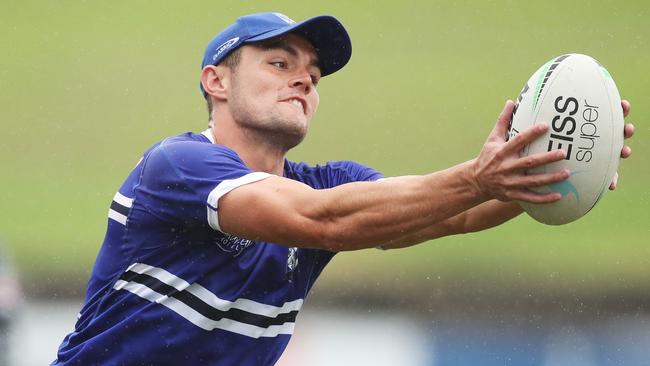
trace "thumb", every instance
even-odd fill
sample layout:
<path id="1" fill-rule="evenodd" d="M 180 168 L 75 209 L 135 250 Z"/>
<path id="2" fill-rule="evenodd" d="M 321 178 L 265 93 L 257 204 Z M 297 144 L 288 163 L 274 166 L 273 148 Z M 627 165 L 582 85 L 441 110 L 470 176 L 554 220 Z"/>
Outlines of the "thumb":
<path id="1" fill-rule="evenodd" d="M 511 120 L 514 108 L 514 102 L 511 100 L 507 100 L 504 106 L 502 111 L 500 113 L 494 128 L 490 135 L 490 139 L 505 142 L 505 138 L 508 127 Z"/>

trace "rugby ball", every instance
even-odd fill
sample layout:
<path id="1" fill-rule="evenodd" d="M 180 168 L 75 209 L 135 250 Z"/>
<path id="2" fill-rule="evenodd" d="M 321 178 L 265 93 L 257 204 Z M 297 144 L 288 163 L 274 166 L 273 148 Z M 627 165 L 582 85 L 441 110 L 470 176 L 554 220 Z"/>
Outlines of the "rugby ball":
<path id="1" fill-rule="evenodd" d="M 556 225 L 569 223 L 581 217 L 591 210 L 607 190 L 617 170 L 624 141 L 624 121 L 620 95 L 610 73 L 593 58 L 582 54 L 567 54 L 552 59 L 538 69 L 526 83 L 516 101 L 514 113 L 507 132 L 507 140 L 532 125 L 544 122 L 550 125 L 549 131 L 522 150 L 522 156 L 560 149 L 566 152 L 565 160 L 529 170 L 528 175 L 555 171 L 565 168 L 570 170 L 570 177 L 562 182 L 531 189 L 540 193 L 560 192 L 563 198 L 555 203 L 539 204 L 520 202 L 521 207 L 534 219 L 545 224 Z"/>

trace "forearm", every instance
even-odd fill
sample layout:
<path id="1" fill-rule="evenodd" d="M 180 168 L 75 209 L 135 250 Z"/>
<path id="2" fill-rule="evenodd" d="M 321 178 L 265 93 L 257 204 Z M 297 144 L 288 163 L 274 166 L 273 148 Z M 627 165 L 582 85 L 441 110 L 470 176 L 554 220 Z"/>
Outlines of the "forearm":
<path id="1" fill-rule="evenodd" d="M 499 225 L 510 220 L 523 212 L 519 204 L 513 201 L 508 202 L 504 202 L 496 200 L 490 200 L 453 217 L 426 228 L 412 235 L 407 235 L 395 240 L 383 242 L 378 247 L 382 249 L 394 249 L 407 247 L 441 237 L 458 234 L 463 234 L 485 230 Z"/>
<path id="2" fill-rule="evenodd" d="M 457 215 L 462 212 L 483 202 L 485 198 L 476 190 L 466 176 L 471 168 L 470 163 L 464 163 L 449 169 L 420 177 L 403 177 L 391 178 L 380 182 L 368 184 L 359 193 L 354 185 L 345 185 L 331 191 L 333 195 L 328 201 L 336 203 L 334 212 L 326 212 L 324 217 L 336 218 L 334 228 L 335 232 L 334 241 L 344 250 L 351 250 L 372 247 L 386 240 L 394 240 L 406 234 L 413 234 Z"/>
<path id="3" fill-rule="evenodd" d="M 497 200 L 490 200 L 466 212 L 462 227 L 461 229 L 462 233 L 467 233 L 485 230 L 502 224 L 521 214 L 523 211 L 520 205 L 515 201 L 504 202 Z"/>

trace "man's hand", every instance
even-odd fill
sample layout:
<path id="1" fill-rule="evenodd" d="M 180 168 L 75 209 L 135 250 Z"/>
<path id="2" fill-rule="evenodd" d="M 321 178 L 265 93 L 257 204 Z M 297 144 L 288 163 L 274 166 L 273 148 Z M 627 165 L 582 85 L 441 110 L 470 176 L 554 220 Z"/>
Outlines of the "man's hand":
<path id="1" fill-rule="evenodd" d="M 626 139 L 631 138 L 634 134 L 635 128 L 632 123 L 627 123 L 624 127 L 624 138 Z M 624 117 L 628 117 L 631 107 L 630 102 L 626 100 L 622 100 L 621 104 L 623 109 Z M 626 159 L 631 155 L 631 148 L 627 145 L 622 148 L 621 153 L 621 158 Z M 610 184 L 609 189 L 612 190 L 616 189 L 618 181 L 618 171 Z"/>
<path id="2" fill-rule="evenodd" d="M 550 173 L 526 175 L 527 170 L 547 164 L 559 161 L 565 158 L 565 152 L 561 150 L 540 153 L 520 158 L 520 151 L 527 145 L 545 133 L 549 128 L 548 124 L 537 124 L 522 131 L 513 138 L 506 142 L 505 137 L 508 124 L 512 117 L 514 102 L 508 100 L 499 116 L 495 126 L 483 147 L 479 155 L 473 162 L 474 169 L 473 177 L 479 191 L 488 198 L 494 198 L 504 201 L 517 200 L 535 203 L 547 203 L 556 201 L 561 199 L 561 193 L 540 194 L 529 190 L 530 187 L 538 187 L 565 180 L 570 176 L 570 172 L 566 169 Z"/>

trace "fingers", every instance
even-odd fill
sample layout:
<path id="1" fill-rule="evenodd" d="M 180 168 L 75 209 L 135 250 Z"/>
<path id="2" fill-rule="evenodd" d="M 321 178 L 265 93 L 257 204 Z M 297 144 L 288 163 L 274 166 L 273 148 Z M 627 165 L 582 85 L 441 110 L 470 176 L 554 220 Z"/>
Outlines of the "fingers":
<path id="1" fill-rule="evenodd" d="M 612 181 L 609 186 L 609 190 L 613 190 L 612 191 L 616 189 L 618 181 L 618 173 L 615 173 L 615 175 Z"/>
<path id="2" fill-rule="evenodd" d="M 512 181 L 511 186 L 518 188 L 538 187 L 560 182 L 565 180 L 570 177 L 570 173 L 568 169 L 561 169 L 561 170 L 550 173 L 539 174 L 522 176 L 517 178 Z"/>
<path id="3" fill-rule="evenodd" d="M 554 151 L 539 153 L 519 158 L 513 161 L 509 168 L 515 170 L 526 170 L 534 168 L 543 165 L 563 160 L 566 156 L 566 152 L 563 150 L 554 150 Z"/>
<path id="4" fill-rule="evenodd" d="M 635 130 L 635 126 L 631 123 L 627 123 L 624 127 L 624 135 L 625 139 L 631 138 L 634 134 Z"/>
<path id="5" fill-rule="evenodd" d="M 514 102 L 511 100 L 507 100 L 502 111 L 500 113 L 495 126 L 491 134 L 490 135 L 490 139 L 501 141 L 505 141 L 505 135 L 507 131 L 508 126 L 512 117 L 512 113 L 514 109 Z"/>
<path id="6" fill-rule="evenodd" d="M 631 138 L 634 134 L 635 130 L 635 126 L 633 124 L 629 123 L 624 125 L 624 138 L 627 139 Z M 625 159 L 629 157 L 631 155 L 632 151 L 630 147 L 628 146 L 624 146 L 621 151 L 621 158 Z"/>
<path id="7" fill-rule="evenodd" d="M 630 147 L 628 146 L 624 146 L 621 151 L 621 158 L 625 159 L 629 157 L 631 155 L 632 151 Z"/>
<path id="8" fill-rule="evenodd" d="M 630 111 L 631 107 L 631 106 L 630 102 L 626 100 L 622 100 L 621 103 L 623 110 L 624 117 L 627 117 Z"/>
<path id="9" fill-rule="evenodd" d="M 548 131 L 549 125 L 545 123 L 538 123 L 526 129 L 519 133 L 512 139 L 506 143 L 505 150 L 510 153 L 515 153 L 520 151 L 527 145 L 543 135 Z"/>
<path id="10" fill-rule="evenodd" d="M 532 174 L 528 175 L 522 174 L 512 175 L 506 179 L 502 185 L 505 189 L 503 194 L 507 199 L 511 199 L 535 203 L 544 203 L 553 202 L 561 199 L 561 195 L 546 194 L 542 194 L 531 191 L 530 188 L 546 186 L 566 180 L 570 177 L 570 171 L 567 169 L 561 169 L 550 173 Z M 547 153 L 542 153 L 529 157 L 521 158 L 519 163 L 515 164 L 520 169 L 526 168 L 530 166 L 539 166 L 557 161 L 565 157 L 565 152 L 560 150 Z"/>
<path id="11" fill-rule="evenodd" d="M 555 192 L 546 194 L 542 194 L 531 191 L 525 189 L 521 189 L 523 190 L 512 191 L 510 196 L 515 200 L 533 203 L 550 203 L 558 201 L 562 198 L 562 194 Z"/>
<path id="12" fill-rule="evenodd" d="M 626 123 L 624 127 L 624 138 L 627 139 L 631 138 L 634 134 L 635 130 L 635 126 L 631 123 Z M 626 100 L 622 100 L 621 103 L 623 110 L 624 117 L 628 116 L 630 112 L 631 106 L 630 102 Z M 621 151 L 620 157 L 625 159 L 631 156 L 632 151 L 629 146 L 624 146 Z M 609 186 L 609 190 L 614 190 L 617 188 L 619 175 L 617 171 L 614 176 Z"/>

